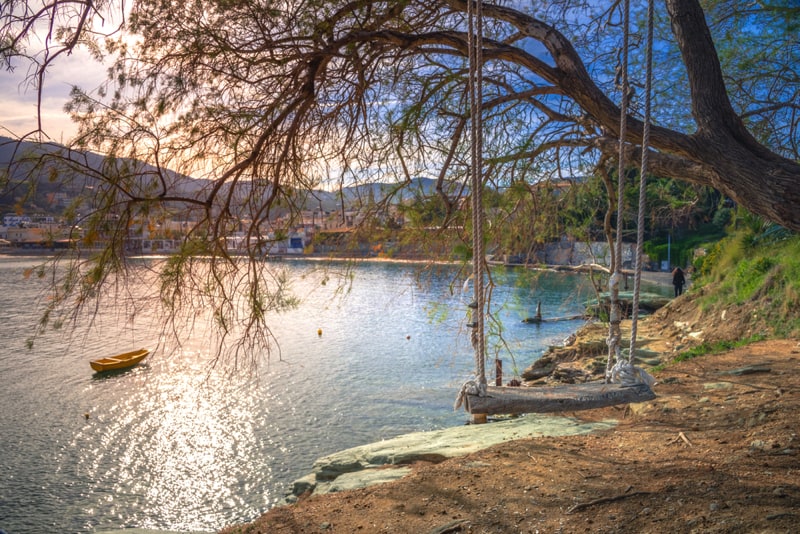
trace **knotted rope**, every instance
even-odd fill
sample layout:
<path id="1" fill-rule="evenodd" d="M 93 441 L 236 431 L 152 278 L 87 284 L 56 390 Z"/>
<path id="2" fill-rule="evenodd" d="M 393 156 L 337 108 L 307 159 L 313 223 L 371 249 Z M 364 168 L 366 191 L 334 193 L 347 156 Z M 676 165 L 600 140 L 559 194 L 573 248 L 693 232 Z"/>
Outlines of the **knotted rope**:
<path id="1" fill-rule="evenodd" d="M 612 292 L 612 308 L 617 307 L 616 338 L 611 331 L 609 335 L 609 357 L 607 371 L 607 380 L 627 386 L 643 383 L 653 387 L 655 379 L 644 370 L 633 365 L 637 337 L 642 267 L 645 216 L 646 186 L 648 169 L 652 90 L 652 62 L 654 11 L 653 0 L 648 0 L 646 50 L 646 58 L 645 103 L 639 189 L 637 225 L 637 235 L 630 346 L 627 360 L 620 358 L 619 341 L 621 337 L 619 333 L 619 312 L 618 287 L 621 274 L 622 226 L 622 198 L 624 187 L 624 140 L 626 129 L 626 123 L 628 92 L 628 82 L 629 0 L 624 0 L 623 5 L 624 28 L 622 69 L 623 89 L 621 104 L 621 114 L 619 152 L 618 198 L 616 264 L 610 285 Z M 614 341 L 613 351 L 616 363 L 611 368 L 612 341 Z"/>
<path id="2" fill-rule="evenodd" d="M 646 58 L 645 103 L 641 163 L 640 172 L 638 216 L 637 223 L 637 243 L 631 332 L 630 358 L 632 359 L 634 354 L 634 347 L 637 336 L 642 265 L 645 218 L 644 213 L 646 194 L 647 175 L 649 162 L 649 150 L 651 111 L 652 71 L 653 27 L 654 16 L 653 0 L 648 0 L 648 19 L 646 49 Z"/>
<path id="3" fill-rule="evenodd" d="M 485 365 L 485 301 L 483 223 L 484 218 L 483 205 L 483 183 L 482 170 L 483 166 L 482 105 L 483 95 L 482 91 L 483 79 L 482 73 L 483 55 L 483 30 L 482 1 L 467 1 L 468 26 L 468 45 L 469 67 L 468 87 L 470 122 L 470 182 L 471 190 L 473 259 L 472 257 L 473 299 L 475 305 L 474 318 L 470 325 L 472 329 L 470 337 L 475 356 L 476 370 L 476 379 L 463 384 L 455 404 L 455 409 L 466 403 L 466 395 L 485 395 L 487 388 Z"/>
<path id="4" fill-rule="evenodd" d="M 610 381 L 612 367 L 620 358 L 620 349 L 621 333 L 620 329 L 621 317 L 621 308 L 619 300 L 619 281 L 622 276 L 621 270 L 622 258 L 623 210 L 625 163 L 625 140 L 627 133 L 627 121 L 629 89 L 628 68 L 629 34 L 630 4 L 629 0 L 623 0 L 622 4 L 623 14 L 623 44 L 621 53 L 620 78 L 621 93 L 618 168 L 616 234 L 614 249 L 612 274 L 609 280 L 610 303 L 609 318 L 609 335 L 607 341 L 609 351 L 606 370 L 606 381 Z"/>

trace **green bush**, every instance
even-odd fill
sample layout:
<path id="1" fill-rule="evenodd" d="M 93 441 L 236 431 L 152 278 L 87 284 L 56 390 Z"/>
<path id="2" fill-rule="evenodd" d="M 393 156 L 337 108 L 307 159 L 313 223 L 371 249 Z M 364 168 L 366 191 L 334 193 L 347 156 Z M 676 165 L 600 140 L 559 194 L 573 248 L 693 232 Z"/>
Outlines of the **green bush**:
<path id="1" fill-rule="evenodd" d="M 733 215 L 731 208 L 720 208 L 714 215 L 712 222 L 713 225 L 718 228 L 723 229 L 729 224 L 732 219 Z"/>

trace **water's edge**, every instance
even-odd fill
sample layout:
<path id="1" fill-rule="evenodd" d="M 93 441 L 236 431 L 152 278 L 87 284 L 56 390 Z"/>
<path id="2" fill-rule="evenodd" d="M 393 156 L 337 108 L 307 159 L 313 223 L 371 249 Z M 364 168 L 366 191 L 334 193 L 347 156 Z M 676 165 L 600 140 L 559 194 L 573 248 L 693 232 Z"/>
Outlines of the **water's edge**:
<path id="1" fill-rule="evenodd" d="M 410 433 L 390 439 L 344 450 L 321 458 L 315 462 L 311 473 L 295 481 L 290 492 L 281 504 L 291 504 L 302 496 L 322 494 L 360 488 L 394 480 L 410 473 L 409 465 L 417 461 L 438 461 L 470 454 L 503 442 L 536 437 L 578 435 L 613 428 L 617 423 L 616 419 L 596 422 L 586 422 L 570 417 L 529 414 L 524 416 L 486 424 L 461 426 L 432 431 Z M 385 466 L 395 466 L 389 470 Z"/>

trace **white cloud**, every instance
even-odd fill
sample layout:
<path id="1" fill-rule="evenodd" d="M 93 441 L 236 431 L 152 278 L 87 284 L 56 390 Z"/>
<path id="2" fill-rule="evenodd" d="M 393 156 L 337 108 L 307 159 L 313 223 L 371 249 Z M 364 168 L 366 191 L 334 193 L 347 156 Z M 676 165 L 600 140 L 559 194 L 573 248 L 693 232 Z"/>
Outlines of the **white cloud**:
<path id="1" fill-rule="evenodd" d="M 41 114 L 43 128 L 46 134 L 56 141 L 67 140 L 75 133 L 76 128 L 62 108 L 68 101 L 71 88 L 76 85 L 87 90 L 93 90 L 104 81 L 106 74 L 106 67 L 96 61 L 84 50 L 76 50 L 72 55 L 59 57 L 56 62 L 47 72 L 43 94 Z M 0 135 L 13 136 L 21 136 L 37 129 L 37 92 L 26 78 L 28 65 L 19 65 L 14 71 L 0 72 Z"/>

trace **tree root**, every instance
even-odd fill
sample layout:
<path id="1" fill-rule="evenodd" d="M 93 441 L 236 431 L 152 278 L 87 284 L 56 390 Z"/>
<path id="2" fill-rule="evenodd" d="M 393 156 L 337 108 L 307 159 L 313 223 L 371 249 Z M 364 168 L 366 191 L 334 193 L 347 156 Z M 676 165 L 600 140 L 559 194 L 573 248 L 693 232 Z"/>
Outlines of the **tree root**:
<path id="1" fill-rule="evenodd" d="M 569 514 L 588 508 L 595 505 L 618 501 L 630 497 L 640 495 L 648 495 L 652 492 L 635 492 L 631 493 L 627 493 L 615 496 L 599 498 L 585 503 L 578 503 L 567 509 L 566 513 Z"/>

